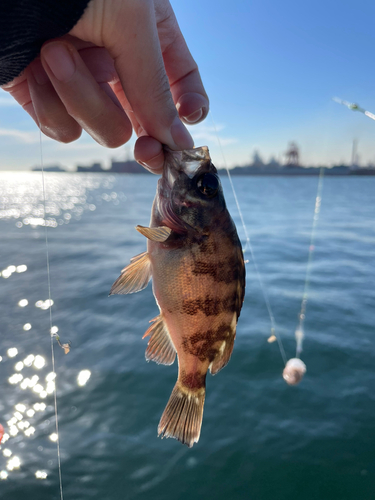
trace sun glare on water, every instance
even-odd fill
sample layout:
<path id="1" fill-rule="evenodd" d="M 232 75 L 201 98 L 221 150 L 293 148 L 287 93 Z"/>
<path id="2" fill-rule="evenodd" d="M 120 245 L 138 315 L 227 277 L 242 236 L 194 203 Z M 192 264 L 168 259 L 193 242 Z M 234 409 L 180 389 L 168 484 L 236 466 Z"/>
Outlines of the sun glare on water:
<path id="1" fill-rule="evenodd" d="M 2 398 L 4 421 L 0 421 L 3 431 L 0 435 L 0 481 L 6 481 L 11 476 L 20 477 L 20 472 L 27 473 L 37 480 L 45 480 L 50 475 L 51 467 L 56 468 L 57 456 L 56 446 L 60 437 L 54 428 L 54 396 L 57 381 L 63 378 L 66 374 L 52 371 L 52 359 L 39 351 L 37 341 L 30 349 L 30 341 L 42 332 L 34 318 L 36 311 L 46 311 L 45 318 L 46 332 L 44 349 L 50 349 L 51 336 L 56 345 L 55 338 L 64 338 L 66 332 L 60 332 L 56 324 L 49 325 L 49 313 L 53 311 L 54 301 L 46 296 L 46 282 L 40 283 L 40 296 L 33 299 L 28 291 L 27 281 L 30 271 L 35 272 L 31 263 L 12 261 L 2 263 L 0 270 L 0 285 L 7 295 L 6 287 L 17 280 L 17 289 L 22 293 L 14 298 L 13 314 L 22 315 L 23 321 L 19 323 L 18 332 L 11 336 L 12 340 L 0 354 L 0 375 L 4 381 L 8 381 Z M 59 227 L 79 221 L 84 215 L 89 216 L 103 203 L 118 204 L 127 197 L 122 193 L 114 193 L 113 188 L 115 180 L 112 176 L 100 177 L 93 175 L 78 178 L 70 174 L 46 176 L 46 197 L 44 206 L 41 176 L 34 173 L 18 176 L 2 173 L 0 177 L 0 223 L 13 224 L 13 230 L 36 233 L 46 226 L 50 232 L 59 231 Z M 78 366 L 73 376 L 68 390 L 84 387 L 89 383 L 91 371 Z M 93 193 L 102 187 L 107 191 L 99 195 Z M 44 268 L 36 271 L 45 273 Z"/>
<path id="2" fill-rule="evenodd" d="M 43 421 L 37 416 L 53 408 L 53 397 L 56 387 L 57 373 L 47 370 L 51 362 L 41 354 L 31 353 L 23 354 L 21 359 L 17 360 L 22 352 L 22 346 L 7 348 L 5 354 L 5 360 L 15 360 L 12 372 L 8 377 L 8 383 L 14 387 L 19 401 L 14 404 L 10 417 L 6 422 L 2 422 L 4 433 L 1 440 L 0 451 L 5 460 L 4 464 L 0 463 L 0 480 L 7 480 L 10 474 L 15 473 L 23 468 L 23 461 L 19 451 L 14 455 L 11 441 L 17 437 L 18 449 L 23 447 L 19 445 L 20 439 L 28 439 L 40 434 Z M 85 386 L 90 378 L 91 372 L 86 369 L 78 372 L 77 379 L 77 385 L 81 387 Z M 42 468 L 33 472 L 36 480 L 45 480 L 48 476 L 48 471 L 44 467 L 48 464 L 42 463 Z M 53 306 L 53 301 L 47 300 L 36 301 L 36 307 L 46 311 Z M 49 433 L 48 440 L 52 443 L 57 443 L 59 438 L 57 432 Z M 26 298 L 17 302 L 18 307 L 26 307 L 29 302 Z M 33 328 L 30 323 L 25 323 L 22 327 L 24 331 L 29 331 Z M 59 329 L 56 325 L 49 330 L 52 336 L 56 335 Z M 0 361 L 4 360 L 1 355 Z"/>

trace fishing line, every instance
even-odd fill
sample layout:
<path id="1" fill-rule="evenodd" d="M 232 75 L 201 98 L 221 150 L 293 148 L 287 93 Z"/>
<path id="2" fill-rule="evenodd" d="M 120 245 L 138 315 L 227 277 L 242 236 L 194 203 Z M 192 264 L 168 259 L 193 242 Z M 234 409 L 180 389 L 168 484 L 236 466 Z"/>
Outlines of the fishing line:
<path id="1" fill-rule="evenodd" d="M 43 158 L 42 135 L 41 128 L 39 125 L 40 143 L 40 157 L 42 173 L 43 202 L 44 208 L 44 219 L 45 237 L 46 257 L 47 279 L 48 286 L 49 308 L 50 337 L 51 341 L 51 348 L 52 370 L 55 375 L 54 402 L 57 442 L 58 471 L 59 477 L 60 499 L 63 500 L 63 490 L 61 466 L 60 443 L 59 435 L 58 416 L 57 396 L 56 383 L 57 385 L 55 366 L 54 344 L 53 340 L 54 336 L 52 332 L 52 311 L 51 288 L 50 270 L 49 251 L 48 236 L 46 214 L 46 193 L 45 186 L 44 167 Z"/>
<path id="2" fill-rule="evenodd" d="M 314 213 L 310 241 L 305 280 L 304 289 L 299 316 L 299 323 L 295 331 L 296 345 L 296 358 L 299 358 L 302 351 L 302 348 L 304 336 L 304 325 L 310 280 L 312 261 L 315 248 L 314 244 L 315 240 L 316 228 L 319 218 L 321 204 L 324 172 L 324 167 L 320 168 L 317 192 L 315 203 Z"/>
<path id="3" fill-rule="evenodd" d="M 268 312 L 271 325 L 271 337 L 274 336 L 277 340 L 281 356 L 285 366 L 287 362 L 287 359 L 280 334 L 276 334 L 276 324 L 270 303 L 269 298 L 260 273 L 247 229 L 232 179 L 226 160 L 219 136 L 218 135 L 216 125 L 211 110 L 210 114 L 219 148 L 220 149 L 224 164 L 229 180 L 240 218 L 245 236 L 246 242 L 244 252 L 249 249 L 253 264 Z"/>

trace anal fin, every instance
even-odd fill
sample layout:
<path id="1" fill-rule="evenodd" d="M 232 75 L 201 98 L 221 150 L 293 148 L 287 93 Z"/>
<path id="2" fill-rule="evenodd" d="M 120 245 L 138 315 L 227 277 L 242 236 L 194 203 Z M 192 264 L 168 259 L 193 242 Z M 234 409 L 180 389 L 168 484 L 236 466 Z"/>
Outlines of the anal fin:
<path id="1" fill-rule="evenodd" d="M 175 361 L 176 351 L 162 316 L 160 315 L 149 322 L 152 324 L 145 333 L 143 337 L 144 338 L 151 335 L 145 354 L 146 360 L 148 361 L 152 360 L 158 364 L 171 365 Z"/>
<path id="2" fill-rule="evenodd" d="M 118 294 L 128 294 L 137 292 L 142 290 L 146 287 L 152 276 L 151 265 L 147 251 L 140 254 L 132 258 L 130 264 L 122 270 L 121 274 L 117 280 L 113 284 L 109 295 Z"/>
<path id="3" fill-rule="evenodd" d="M 169 236 L 172 231 L 170 228 L 165 226 L 155 227 L 149 228 L 151 227 L 146 227 L 138 225 L 135 229 L 147 238 L 153 241 L 159 242 L 163 242 L 167 240 Z"/>

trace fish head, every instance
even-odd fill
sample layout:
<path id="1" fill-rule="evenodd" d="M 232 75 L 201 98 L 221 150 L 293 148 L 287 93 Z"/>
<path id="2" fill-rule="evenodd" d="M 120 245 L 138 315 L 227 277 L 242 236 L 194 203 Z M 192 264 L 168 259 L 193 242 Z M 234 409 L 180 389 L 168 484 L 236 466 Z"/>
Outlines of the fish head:
<path id="1" fill-rule="evenodd" d="M 157 209 L 162 220 L 159 222 L 166 225 L 176 232 L 181 234 L 190 230 L 201 231 L 209 227 L 212 223 L 213 219 L 218 217 L 222 211 L 227 210 L 220 180 L 215 167 L 212 163 L 207 146 L 194 149 L 181 151 L 171 151 L 165 147 L 165 163 L 162 177 L 159 181 L 157 197 Z"/>

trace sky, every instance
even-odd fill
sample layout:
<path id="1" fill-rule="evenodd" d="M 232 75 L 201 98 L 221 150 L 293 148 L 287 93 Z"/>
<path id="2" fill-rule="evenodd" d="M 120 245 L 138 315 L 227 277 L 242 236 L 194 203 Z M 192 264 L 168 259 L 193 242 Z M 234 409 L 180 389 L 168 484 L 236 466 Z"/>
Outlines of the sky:
<path id="1" fill-rule="evenodd" d="M 230 166 L 249 164 L 256 149 L 266 163 L 272 156 L 281 162 L 290 141 L 295 141 L 300 149 L 302 165 L 312 165 L 350 163 L 353 139 L 357 139 L 360 164 L 375 163 L 375 122 L 332 101 L 334 96 L 359 104 L 366 109 L 375 113 L 375 31 L 373 27 L 375 19 L 375 3 L 371 1 L 303 0 L 233 0 L 229 1 L 217 0 L 171 0 L 182 31 L 190 49 L 199 66 L 203 81 L 210 99 L 212 113 L 202 124 L 189 128 L 197 146 L 208 145 L 215 164 L 220 167 L 225 163 Z M 0 89 L 0 170 L 25 170 L 40 163 L 39 131 L 31 118 Z M 112 158 L 123 159 L 132 156 L 133 138 L 127 146 L 112 150 L 100 147 L 85 132 L 80 139 L 68 145 L 58 143 L 47 138 L 43 138 L 43 157 L 45 165 L 59 164 L 72 170 L 76 164 L 89 164 L 99 160 L 107 168 Z M 222 146 L 223 156 L 218 145 L 218 136 Z"/>

